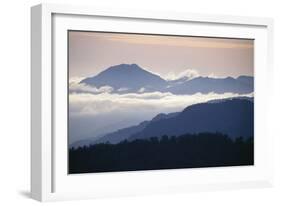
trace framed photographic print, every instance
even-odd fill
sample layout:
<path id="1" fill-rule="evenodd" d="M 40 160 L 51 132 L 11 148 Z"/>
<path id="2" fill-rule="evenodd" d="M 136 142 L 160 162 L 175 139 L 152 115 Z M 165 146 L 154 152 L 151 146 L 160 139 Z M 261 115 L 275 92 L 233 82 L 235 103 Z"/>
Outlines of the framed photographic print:
<path id="1" fill-rule="evenodd" d="M 272 142 L 273 138 L 268 129 L 267 110 L 270 106 L 270 81 L 272 77 L 272 19 L 264 18 L 200 15 L 168 12 L 127 11 L 84 7 L 43 4 L 32 8 L 32 141 L 31 160 L 32 164 L 31 193 L 33 198 L 42 201 L 117 196 L 124 195 L 141 194 L 253 187 L 272 186 Z"/>

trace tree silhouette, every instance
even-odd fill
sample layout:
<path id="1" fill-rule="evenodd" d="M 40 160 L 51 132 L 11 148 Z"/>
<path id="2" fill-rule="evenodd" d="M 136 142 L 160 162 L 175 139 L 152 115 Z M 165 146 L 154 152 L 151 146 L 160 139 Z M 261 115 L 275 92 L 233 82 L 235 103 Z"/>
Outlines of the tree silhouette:
<path id="1" fill-rule="evenodd" d="M 147 139 L 138 139 L 131 141 L 126 140 L 116 144 L 104 143 L 91 145 L 86 147 L 73 148 L 69 149 L 69 174 L 78 173 L 107 172 L 120 171 L 152 170 L 159 169 L 195 168 L 202 167 L 236 166 L 245 165 L 254 165 L 254 142 L 252 137 L 239 137 L 233 140 L 226 135 L 219 133 L 200 133 L 198 134 L 187 134 L 176 137 L 164 135 L 160 138 L 156 137 L 152 137 Z"/>

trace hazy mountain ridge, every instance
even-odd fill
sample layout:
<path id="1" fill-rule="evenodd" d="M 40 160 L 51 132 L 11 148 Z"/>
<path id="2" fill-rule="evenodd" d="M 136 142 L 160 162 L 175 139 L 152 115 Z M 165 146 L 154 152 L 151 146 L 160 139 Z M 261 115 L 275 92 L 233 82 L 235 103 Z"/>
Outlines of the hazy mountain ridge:
<path id="1" fill-rule="evenodd" d="M 114 144 L 124 140 L 128 138 L 135 133 L 140 131 L 142 130 L 148 125 L 149 121 L 144 121 L 139 124 L 134 126 L 133 126 L 122 129 L 120 129 L 114 132 L 107 134 L 92 143 L 101 143 L 110 142 Z"/>
<path id="2" fill-rule="evenodd" d="M 254 113 L 253 102 L 248 100 L 238 99 L 233 99 L 211 104 L 209 103 L 202 103 L 193 105 L 186 108 L 179 114 L 177 116 L 167 119 L 162 119 L 156 122 L 152 122 L 148 125 L 142 131 L 131 136 L 129 140 L 144 138 L 156 137 L 160 137 L 164 135 L 172 136 L 176 136 L 187 133 L 193 134 L 203 132 L 220 132 L 229 136 L 233 138 L 242 136 L 247 137 L 253 136 Z"/>
<path id="3" fill-rule="evenodd" d="M 229 93 L 245 94 L 253 92 L 253 84 L 251 84 L 251 82 L 253 78 L 251 77 L 243 78 L 245 77 L 244 75 L 242 79 L 241 76 L 237 78 L 228 77 L 226 78 L 217 78 L 203 77 L 199 77 L 186 81 L 181 84 L 178 84 L 170 86 L 167 90 L 168 91 L 175 94 L 194 94 L 199 92 L 205 94 L 212 92 L 220 94 L 231 92 Z"/>
<path id="4" fill-rule="evenodd" d="M 253 77 L 249 76 L 240 76 L 236 78 L 230 77 L 222 78 L 200 77 L 192 78 L 184 77 L 174 80 L 166 80 L 157 75 L 145 70 L 136 64 L 120 64 L 108 68 L 101 72 L 96 76 L 90 77 L 83 79 L 80 83 L 98 88 L 106 86 L 109 86 L 115 89 L 111 92 L 120 94 L 129 93 L 136 93 L 153 92 L 157 91 L 162 92 L 170 92 L 174 94 L 194 94 L 199 92 L 204 94 L 212 92 L 220 94 L 230 92 L 232 93 L 245 94 L 253 92 Z"/>
<path id="5" fill-rule="evenodd" d="M 76 148 L 80 146 L 95 144 L 100 143 L 104 143 L 109 142 L 115 144 L 127 139 L 132 135 L 142 130 L 151 122 L 153 122 L 158 121 L 162 119 L 167 119 L 175 116 L 180 113 L 178 112 L 173 112 L 175 113 L 171 113 L 167 114 L 161 113 L 157 115 L 149 121 L 144 121 L 138 124 L 139 125 L 134 125 L 129 127 L 123 128 L 118 130 L 104 135 L 96 140 L 92 140 L 91 138 L 78 141 L 70 145 L 70 147 L 72 147 Z"/>
<path id="6" fill-rule="evenodd" d="M 153 137 L 161 137 L 162 135 L 175 136 L 187 133 L 191 133 L 191 134 L 203 132 L 220 132 L 228 135 L 233 138 L 241 136 L 248 137 L 253 136 L 254 113 L 253 112 L 253 98 L 243 97 L 236 98 L 231 98 L 218 100 L 214 100 L 204 103 L 200 103 L 186 107 L 182 112 L 178 112 L 166 114 L 161 113 L 157 115 L 150 121 L 144 121 L 137 125 L 121 129 L 117 131 L 105 135 L 97 140 L 91 140 L 91 139 L 75 142 L 69 146 L 75 148 L 81 146 L 100 143 L 105 143 L 107 142 L 115 144 L 127 139 L 127 140 L 142 139 Z"/>

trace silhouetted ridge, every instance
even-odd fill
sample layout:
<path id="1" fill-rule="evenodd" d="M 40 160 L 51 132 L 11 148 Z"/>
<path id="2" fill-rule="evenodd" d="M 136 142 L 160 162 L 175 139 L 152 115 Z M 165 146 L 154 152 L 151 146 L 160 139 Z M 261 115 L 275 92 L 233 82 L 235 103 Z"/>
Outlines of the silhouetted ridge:
<path id="1" fill-rule="evenodd" d="M 218 133 L 201 133 L 192 135 L 186 134 L 176 137 L 168 137 L 166 134 L 159 138 L 152 137 L 147 139 L 139 139 L 132 141 L 123 141 L 117 144 L 98 144 L 87 147 L 82 147 L 69 150 L 69 174 L 78 173 L 108 172 L 164 169 L 192 168 L 205 167 L 233 166 L 250 165 L 254 165 L 254 147 L 253 138 L 237 138 L 233 140 L 226 135 Z"/>
<path id="2" fill-rule="evenodd" d="M 129 138 L 130 140 L 135 139 L 153 137 L 151 136 L 159 137 L 163 135 L 169 135 L 167 136 L 175 135 L 177 136 L 186 133 L 191 133 L 191 134 L 203 132 L 220 132 L 228 135 L 231 137 L 237 137 L 241 136 L 248 137 L 253 136 L 254 120 L 254 111 L 253 102 L 243 99 L 232 99 L 212 104 L 208 103 L 203 103 L 192 105 L 186 108 L 180 113 L 174 117 L 166 119 L 162 119 L 154 122 L 152 121 L 141 131 L 133 135 Z"/>

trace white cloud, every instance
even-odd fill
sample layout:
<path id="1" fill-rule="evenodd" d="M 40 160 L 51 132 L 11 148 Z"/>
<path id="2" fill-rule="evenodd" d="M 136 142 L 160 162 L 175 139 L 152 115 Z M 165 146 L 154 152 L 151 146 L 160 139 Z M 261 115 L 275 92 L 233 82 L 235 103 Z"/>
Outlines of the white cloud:
<path id="1" fill-rule="evenodd" d="M 209 74 L 207 77 L 211 78 L 220 79 L 226 78 L 229 76 L 218 76 L 213 73 Z"/>
<path id="2" fill-rule="evenodd" d="M 177 73 L 171 72 L 169 72 L 165 78 L 168 80 L 174 80 L 179 79 L 184 77 L 188 77 L 190 79 L 200 76 L 199 72 L 197 70 L 193 69 L 188 69 L 186 70 L 185 70 L 181 72 Z"/>
<path id="3" fill-rule="evenodd" d="M 114 91 L 114 88 L 110 86 L 103 86 L 98 89 L 99 93 L 110 93 Z"/>
<path id="4" fill-rule="evenodd" d="M 75 77 L 71 77 L 69 80 L 70 83 L 76 83 L 77 84 L 84 79 L 85 79 L 85 77 L 73 76 Z"/>
<path id="5" fill-rule="evenodd" d="M 139 89 L 138 92 L 142 93 L 146 91 L 147 90 L 143 87 Z"/>
<path id="6" fill-rule="evenodd" d="M 94 94 L 103 93 L 110 93 L 114 91 L 114 88 L 110 86 L 103 86 L 99 88 L 94 87 L 83 83 L 78 83 L 81 81 L 70 81 L 69 86 L 69 92 L 72 93 L 90 93 Z"/>
<path id="7" fill-rule="evenodd" d="M 97 94 L 85 93 L 76 93 L 70 94 L 69 98 L 70 102 L 70 110 L 72 114 L 76 114 L 93 115 L 105 113 L 116 112 L 116 111 L 125 113 L 130 112 L 134 112 L 138 113 L 142 111 L 151 111 L 154 113 L 160 112 L 179 111 L 188 106 L 194 104 L 207 101 L 216 99 L 220 99 L 232 97 L 244 96 L 246 95 L 242 95 L 230 93 L 218 94 L 214 93 L 204 94 L 198 93 L 191 95 L 175 95 L 171 93 L 152 92 L 150 93 L 137 93 L 121 94 L 101 93 Z M 247 95 L 251 96 L 252 94 Z"/>
<path id="8" fill-rule="evenodd" d="M 121 92 L 128 91 L 129 89 L 130 88 L 122 87 L 120 88 L 116 91 Z"/>

